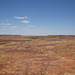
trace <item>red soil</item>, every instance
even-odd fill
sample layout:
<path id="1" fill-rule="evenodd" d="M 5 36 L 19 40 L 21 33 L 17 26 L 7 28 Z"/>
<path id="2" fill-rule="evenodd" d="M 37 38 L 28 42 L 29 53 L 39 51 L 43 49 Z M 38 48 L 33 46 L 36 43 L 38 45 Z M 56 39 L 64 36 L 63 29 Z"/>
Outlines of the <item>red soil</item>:
<path id="1" fill-rule="evenodd" d="M 7 44 L 5 43 L 0 43 L 0 45 Z"/>
<path id="2" fill-rule="evenodd" d="M 31 50 L 9 50 L 5 52 L 8 53 L 31 53 L 35 54 L 39 53 L 42 54 L 42 52 L 35 51 Z"/>
<path id="3" fill-rule="evenodd" d="M 39 46 L 53 46 L 57 44 L 43 44 L 41 45 L 36 45 Z"/>
<path id="4" fill-rule="evenodd" d="M 0 40 L 0 42 L 23 42 L 27 40 L 25 40 Z"/>

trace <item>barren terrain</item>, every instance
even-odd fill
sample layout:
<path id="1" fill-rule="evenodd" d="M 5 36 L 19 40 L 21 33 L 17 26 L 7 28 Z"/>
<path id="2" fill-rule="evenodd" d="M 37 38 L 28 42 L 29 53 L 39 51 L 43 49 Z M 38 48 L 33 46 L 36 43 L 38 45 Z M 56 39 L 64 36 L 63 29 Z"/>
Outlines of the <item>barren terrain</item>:
<path id="1" fill-rule="evenodd" d="M 75 75 L 75 36 L 71 35 L 58 35 L 54 36 L 56 35 L 42 36 L 28 36 L 12 35 L 0 35 L 0 75 Z"/>

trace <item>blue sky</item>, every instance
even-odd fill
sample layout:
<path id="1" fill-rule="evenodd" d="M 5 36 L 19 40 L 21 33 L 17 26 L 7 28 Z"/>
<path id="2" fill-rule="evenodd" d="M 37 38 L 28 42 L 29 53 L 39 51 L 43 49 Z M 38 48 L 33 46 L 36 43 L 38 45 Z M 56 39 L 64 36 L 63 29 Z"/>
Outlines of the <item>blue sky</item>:
<path id="1" fill-rule="evenodd" d="M 0 34 L 8 34 L 23 35 L 75 35 L 75 0 L 0 0 Z"/>

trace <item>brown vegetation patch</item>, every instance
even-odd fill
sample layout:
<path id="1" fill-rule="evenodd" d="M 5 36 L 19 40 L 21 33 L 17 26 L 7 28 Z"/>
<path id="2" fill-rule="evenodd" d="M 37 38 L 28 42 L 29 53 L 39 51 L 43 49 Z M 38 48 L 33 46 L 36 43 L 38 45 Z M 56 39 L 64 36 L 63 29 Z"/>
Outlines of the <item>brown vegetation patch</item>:
<path id="1" fill-rule="evenodd" d="M 7 44 L 5 43 L 0 43 L 0 45 Z"/>
<path id="2" fill-rule="evenodd" d="M 58 59 L 58 58 L 46 56 L 37 56 L 33 58 L 38 62 L 35 63 L 39 63 L 39 58 L 40 60 L 41 61 L 46 62 L 57 61 Z"/>
<path id="3" fill-rule="evenodd" d="M 43 44 L 41 45 L 36 45 L 39 46 L 55 46 L 57 44 Z"/>
<path id="4" fill-rule="evenodd" d="M 1 64 L 0 62 L 0 70 L 5 68 L 6 64 Z"/>
<path id="5" fill-rule="evenodd" d="M 23 42 L 27 40 L 25 40 L 0 40 L 0 42 Z"/>
<path id="6" fill-rule="evenodd" d="M 8 53 L 28 53 L 37 54 L 38 53 L 42 54 L 42 52 L 35 51 L 31 50 L 9 50 L 5 52 Z"/>
<path id="7" fill-rule="evenodd" d="M 0 59 L 0 70 L 6 68 L 6 66 L 7 64 L 8 66 L 7 61 L 1 61 Z"/>

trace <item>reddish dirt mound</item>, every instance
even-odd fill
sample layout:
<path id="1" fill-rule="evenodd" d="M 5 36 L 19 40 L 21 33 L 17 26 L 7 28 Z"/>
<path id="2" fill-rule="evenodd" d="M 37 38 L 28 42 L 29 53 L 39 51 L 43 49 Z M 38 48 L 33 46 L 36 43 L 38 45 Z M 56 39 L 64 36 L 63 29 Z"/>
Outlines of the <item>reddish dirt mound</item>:
<path id="1" fill-rule="evenodd" d="M 35 56 L 31 57 L 24 57 L 29 59 L 30 58 L 40 58 L 44 61 L 54 61 L 59 60 L 57 58 L 46 56 L 38 56 L 34 57 Z"/>
<path id="2" fill-rule="evenodd" d="M 36 45 L 39 46 L 53 46 L 57 44 L 43 44 L 41 45 Z"/>
<path id="3" fill-rule="evenodd" d="M 0 42 L 22 42 L 23 41 L 24 42 L 26 40 L 0 40 Z"/>
<path id="4" fill-rule="evenodd" d="M 0 45 L 7 44 L 5 43 L 0 43 Z"/>
<path id="5" fill-rule="evenodd" d="M 57 58 L 46 56 L 39 56 L 36 58 L 46 58 L 41 60 L 45 61 L 54 61 L 59 60 Z"/>
<path id="6" fill-rule="evenodd" d="M 36 54 L 39 53 L 43 53 L 41 52 L 30 50 L 8 50 L 10 51 L 6 51 L 6 53 L 25 53 L 23 52 L 30 53 Z"/>

